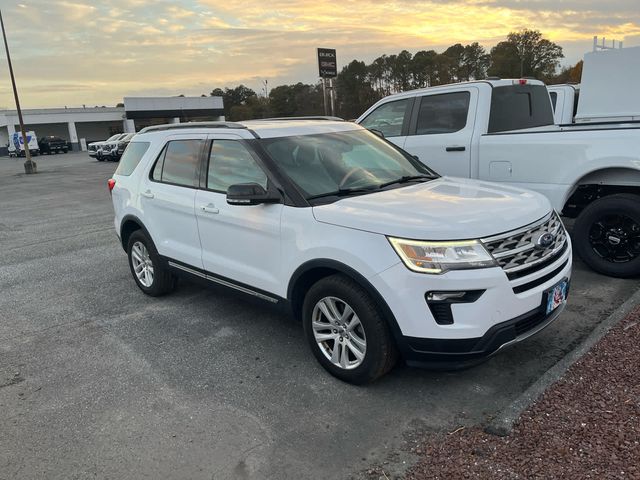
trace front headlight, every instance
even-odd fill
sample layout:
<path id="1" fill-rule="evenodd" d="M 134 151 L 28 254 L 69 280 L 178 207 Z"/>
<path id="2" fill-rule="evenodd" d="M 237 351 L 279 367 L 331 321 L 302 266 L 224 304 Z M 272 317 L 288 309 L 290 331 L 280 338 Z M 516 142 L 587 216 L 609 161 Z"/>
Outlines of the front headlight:
<path id="1" fill-rule="evenodd" d="M 492 267 L 497 265 L 495 260 L 478 240 L 443 242 L 419 241 L 388 237 L 392 246 L 408 268 L 414 271 L 423 273 L 440 274 L 450 270 Z"/>

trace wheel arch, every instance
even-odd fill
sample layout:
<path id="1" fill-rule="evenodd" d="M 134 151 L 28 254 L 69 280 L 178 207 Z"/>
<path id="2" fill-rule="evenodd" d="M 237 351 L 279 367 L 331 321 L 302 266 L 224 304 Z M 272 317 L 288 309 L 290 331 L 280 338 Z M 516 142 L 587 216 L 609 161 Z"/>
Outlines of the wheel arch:
<path id="1" fill-rule="evenodd" d="M 151 240 L 152 238 L 149 232 L 140 219 L 134 215 L 129 214 L 124 216 L 121 222 L 120 227 L 120 236 L 122 248 L 126 251 L 128 243 L 130 237 L 134 232 L 138 230 L 142 230 Z"/>
<path id="2" fill-rule="evenodd" d="M 624 193 L 640 195 L 640 170 L 626 167 L 607 167 L 594 170 L 584 175 L 577 180 L 571 193 L 565 202 L 562 211 L 563 215 L 573 218 L 577 217 L 589 204 L 599 199 L 613 194 Z"/>
<path id="3" fill-rule="evenodd" d="M 402 346 L 402 333 L 395 317 L 387 303 L 375 287 L 359 272 L 346 264 L 330 259 L 316 259 L 306 262 L 296 269 L 289 282 L 287 290 L 287 300 L 295 319 L 299 320 L 301 315 L 305 292 L 315 283 L 323 278 L 335 274 L 342 274 L 356 282 L 374 299 L 390 329 L 398 347 Z"/>

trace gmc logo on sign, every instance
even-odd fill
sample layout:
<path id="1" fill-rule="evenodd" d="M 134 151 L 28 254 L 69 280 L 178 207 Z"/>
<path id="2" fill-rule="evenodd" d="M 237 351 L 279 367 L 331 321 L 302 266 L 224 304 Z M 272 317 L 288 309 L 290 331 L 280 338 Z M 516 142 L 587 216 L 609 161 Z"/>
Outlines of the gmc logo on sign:
<path id="1" fill-rule="evenodd" d="M 323 78 L 331 78 L 337 76 L 337 68 L 336 49 L 317 48 L 318 56 L 319 76 Z"/>

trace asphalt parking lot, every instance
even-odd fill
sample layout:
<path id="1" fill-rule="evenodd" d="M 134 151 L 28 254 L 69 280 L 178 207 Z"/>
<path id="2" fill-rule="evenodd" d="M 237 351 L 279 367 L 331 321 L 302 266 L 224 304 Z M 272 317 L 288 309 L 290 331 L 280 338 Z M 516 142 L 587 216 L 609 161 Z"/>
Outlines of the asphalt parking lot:
<path id="1" fill-rule="evenodd" d="M 459 372 L 442 373 L 399 367 L 370 387 L 356 387 L 341 382 L 326 374 L 309 352 L 299 325 L 282 314 L 222 290 L 211 290 L 183 281 L 175 294 L 157 300 L 143 295 L 135 285 L 113 229 L 113 215 L 106 182 L 116 165 L 112 163 L 99 163 L 82 154 L 36 157 L 40 174 L 24 176 L 21 161 L 0 157 L 0 479 L 168 478 L 211 479 L 240 478 L 345 478 L 384 457 L 398 446 L 404 432 L 416 425 L 440 430 L 482 422 L 522 392 L 640 286 L 639 280 L 618 280 L 597 275 L 576 261 L 569 305 L 559 320 L 538 336 L 500 354 L 479 367 Z"/>

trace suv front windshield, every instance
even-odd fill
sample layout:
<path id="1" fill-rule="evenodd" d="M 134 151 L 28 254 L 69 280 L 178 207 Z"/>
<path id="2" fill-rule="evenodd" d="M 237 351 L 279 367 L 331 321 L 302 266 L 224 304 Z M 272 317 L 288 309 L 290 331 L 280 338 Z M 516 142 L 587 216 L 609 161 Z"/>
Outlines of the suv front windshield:
<path id="1" fill-rule="evenodd" d="M 377 191 L 388 186 L 416 181 L 425 181 L 438 176 L 433 171 L 408 155 L 401 152 L 376 135 L 366 130 L 354 130 L 341 132 L 264 139 L 260 141 L 279 168 L 283 172 L 296 184 L 308 200 L 315 198 L 362 194 Z"/>

